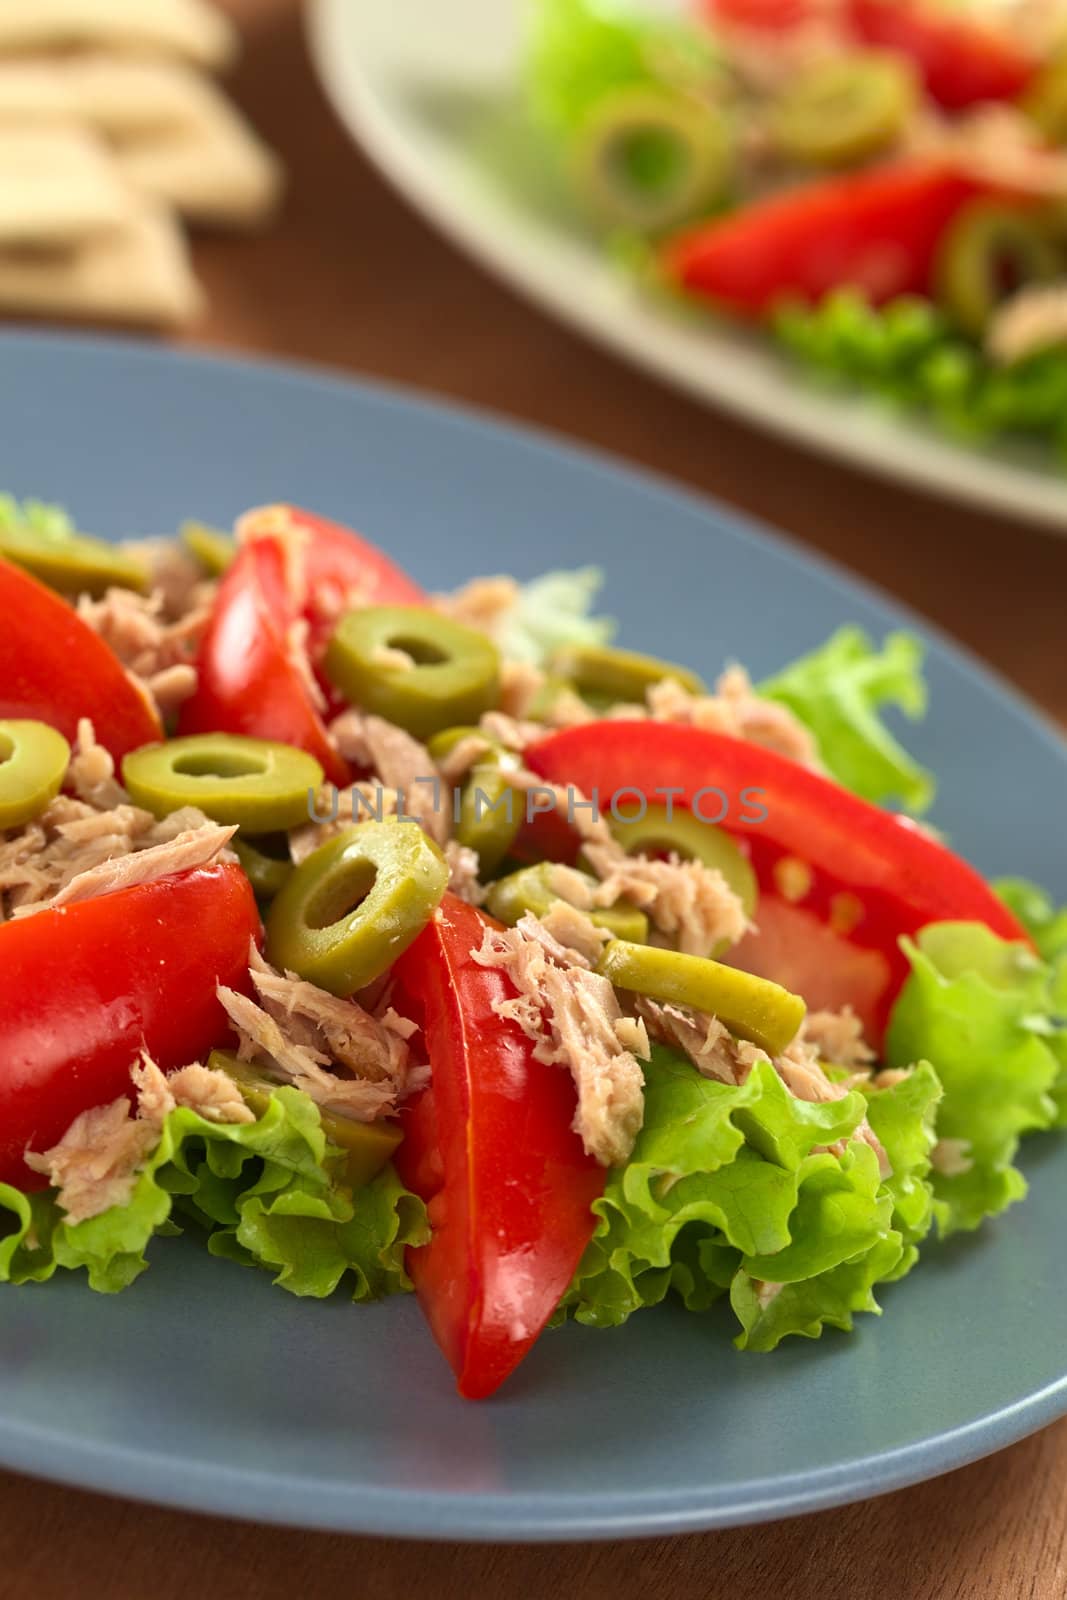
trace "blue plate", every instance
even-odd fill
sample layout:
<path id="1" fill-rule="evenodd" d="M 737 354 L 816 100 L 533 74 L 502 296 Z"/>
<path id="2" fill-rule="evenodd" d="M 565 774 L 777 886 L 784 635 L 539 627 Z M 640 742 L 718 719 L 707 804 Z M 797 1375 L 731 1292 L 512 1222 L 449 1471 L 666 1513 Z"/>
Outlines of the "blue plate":
<path id="1" fill-rule="evenodd" d="M 1067 1148 L 1038 1139 L 1027 1147 L 1030 1199 L 976 1238 L 929 1250 L 927 1264 L 884 1293 L 885 1318 L 759 1357 L 732 1350 L 726 1316 L 691 1317 L 665 1306 L 610 1334 L 571 1327 L 545 1337 L 502 1394 L 487 1405 L 461 1403 L 412 1299 L 369 1308 L 298 1301 L 184 1240 L 165 1242 L 135 1289 L 114 1299 L 92 1295 L 76 1280 L 0 1293 L 0 1462 L 95 1489 L 240 1516 L 357 1532 L 504 1540 L 662 1533 L 768 1519 L 873 1494 L 944 1471 L 999 1448 L 1067 1411 L 1067 1292 L 1061 1267 Z M 14 334 L 1 336 L 0 485 L 69 504 L 87 527 L 117 535 L 171 530 L 189 514 L 224 522 L 250 504 L 288 497 L 359 526 L 433 588 L 488 570 L 532 575 L 550 567 L 597 561 L 609 572 L 606 599 L 628 642 L 714 672 L 732 655 L 765 673 L 852 619 L 877 632 L 914 621 L 885 599 L 709 503 L 542 437 L 393 393 L 319 375 L 92 341 Z M 1067 898 L 1063 834 L 1067 749 L 1015 695 L 946 641 L 921 627 L 930 642 L 931 716 L 909 739 L 942 780 L 936 819 L 985 871 L 1028 873 Z"/>

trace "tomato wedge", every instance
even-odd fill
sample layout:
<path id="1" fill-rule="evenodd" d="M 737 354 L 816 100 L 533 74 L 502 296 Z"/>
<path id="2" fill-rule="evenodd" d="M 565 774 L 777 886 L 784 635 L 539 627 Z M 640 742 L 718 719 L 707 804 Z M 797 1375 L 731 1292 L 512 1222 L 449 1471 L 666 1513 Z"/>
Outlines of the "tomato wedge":
<path id="1" fill-rule="evenodd" d="M 660 255 L 665 276 L 682 290 L 748 317 L 763 318 L 785 299 L 814 303 L 839 286 L 851 285 L 877 304 L 907 293 L 928 291 L 937 247 L 949 222 L 966 202 L 982 191 L 979 182 L 940 163 L 910 161 L 803 185 L 698 226 L 667 242 Z"/>
<path id="2" fill-rule="evenodd" d="M 249 942 L 260 935 L 259 917 L 249 882 L 237 866 L 223 864 L 191 870 L 0 925 L 0 1180 L 29 1190 L 43 1187 L 46 1180 L 23 1164 L 23 1151 L 50 1149 L 82 1111 L 111 1102 L 129 1089 L 129 1071 L 143 1046 L 165 1071 L 199 1059 L 230 1038 L 230 1022 L 215 994 L 219 983 L 247 992 Z"/>
<path id="3" fill-rule="evenodd" d="M 344 788 L 351 780 L 349 769 L 328 738 L 325 724 L 315 705 L 312 688 L 292 655 L 287 635 L 296 615 L 287 583 L 285 551 L 279 541 L 264 538 L 244 545 L 222 580 L 199 651 L 197 691 L 182 707 L 178 730 L 183 734 L 227 732 L 281 742 L 303 750 L 318 759 L 328 780 Z"/>
<path id="4" fill-rule="evenodd" d="M 746 844 L 761 890 L 755 918 L 759 929 L 732 952 L 730 960 L 803 994 L 812 1009 L 851 1003 L 862 1018 L 872 1043 L 880 1042 L 892 1003 L 909 969 L 898 940 L 930 923 L 945 920 L 979 920 L 1004 939 L 1028 940 L 1021 925 L 972 866 L 906 820 L 869 804 L 827 779 L 755 744 L 698 729 L 651 722 L 601 721 L 552 734 L 525 750 L 529 769 L 555 783 L 574 786 L 606 808 L 612 795 L 624 789 L 662 804 L 666 788 L 674 791 L 674 803 L 717 818 L 723 802 L 699 791 L 721 789 L 733 802 L 720 826 Z M 762 823 L 742 820 L 755 814 L 754 789 L 768 814 Z"/>
<path id="5" fill-rule="evenodd" d="M 1032 54 L 1014 42 L 1007 25 L 994 26 L 962 10 L 924 0 L 847 0 L 846 16 L 855 34 L 866 44 L 905 56 L 915 65 L 931 98 L 948 111 L 958 111 L 982 102 L 1015 100 L 1029 84 L 1037 64 Z"/>
<path id="6" fill-rule="evenodd" d="M 775 31 L 789 30 L 812 21 L 818 17 L 820 8 L 817 0 L 702 0 L 702 9 L 711 22 L 748 29 Z"/>
<path id="7" fill-rule="evenodd" d="M 432 1083 L 404 1113 L 405 1137 L 395 1158 L 403 1182 L 426 1201 L 433 1234 L 430 1243 L 409 1251 L 409 1269 L 432 1332 L 456 1374 L 459 1394 L 474 1399 L 492 1394 L 530 1350 L 569 1284 L 595 1226 L 590 1204 L 603 1192 L 604 1170 L 587 1155 L 571 1127 L 577 1100 L 567 1070 L 535 1061 L 532 1045 L 515 1022 L 497 1017 L 492 1006 L 516 993 L 503 971 L 478 965 L 473 958 L 492 919 L 448 894 L 429 925 L 396 965 L 401 1007 L 421 1024 L 432 1067 Z"/>
<path id="8" fill-rule="evenodd" d="M 96 737 L 118 763 L 131 750 L 162 737 L 159 720 L 108 645 L 79 618 L 71 606 L 30 575 L 0 559 L 0 604 L 4 619 L 0 634 L 0 718 L 31 718 L 51 725 L 73 743 L 80 718 L 91 718 Z"/>
<path id="9" fill-rule="evenodd" d="M 350 529 L 289 504 L 261 508 L 242 519 L 241 536 L 243 543 L 276 536 L 280 520 L 291 534 L 303 535 L 303 573 L 306 591 L 303 613 L 309 624 L 309 651 L 315 665 L 330 638 L 339 613 L 353 605 L 427 605 L 427 593 L 379 548 Z"/>

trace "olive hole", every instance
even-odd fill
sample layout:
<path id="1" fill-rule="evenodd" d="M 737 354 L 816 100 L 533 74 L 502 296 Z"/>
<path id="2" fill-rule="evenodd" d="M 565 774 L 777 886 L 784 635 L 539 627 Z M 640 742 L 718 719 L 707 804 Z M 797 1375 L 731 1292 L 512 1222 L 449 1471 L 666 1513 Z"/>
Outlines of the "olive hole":
<path id="1" fill-rule="evenodd" d="M 682 180 L 688 168 L 690 159 L 688 148 L 673 130 L 649 126 L 630 130 L 616 139 L 608 153 L 609 167 L 627 188 L 653 194 L 673 190 Z"/>
<path id="2" fill-rule="evenodd" d="M 309 901 L 305 915 L 306 924 L 311 930 L 323 930 L 336 924 L 356 910 L 371 892 L 377 876 L 377 867 L 369 861 L 359 860 L 342 864 L 342 868 L 323 883 Z"/>
<path id="3" fill-rule="evenodd" d="M 390 647 L 404 652 L 411 657 L 417 666 L 439 665 L 447 661 L 450 656 L 438 646 L 427 639 L 398 636 L 388 641 Z"/>
<path id="4" fill-rule="evenodd" d="M 264 757 L 218 751 L 220 752 L 191 752 L 179 755 L 173 763 L 172 770 L 179 775 L 195 777 L 215 777 L 223 779 L 231 779 L 264 774 L 268 771 L 268 762 Z"/>
<path id="5" fill-rule="evenodd" d="M 15 741 L 10 734 L 0 733 L 0 765 L 1 765 L 11 760 L 15 753 Z"/>

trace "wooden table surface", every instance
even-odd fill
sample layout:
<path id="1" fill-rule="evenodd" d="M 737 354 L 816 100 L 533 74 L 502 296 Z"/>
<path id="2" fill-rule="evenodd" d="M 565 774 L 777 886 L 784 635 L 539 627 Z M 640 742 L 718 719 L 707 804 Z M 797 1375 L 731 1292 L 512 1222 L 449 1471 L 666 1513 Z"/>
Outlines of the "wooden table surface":
<path id="1" fill-rule="evenodd" d="M 554 325 L 460 257 L 390 192 L 349 144 L 312 81 L 295 0 L 228 0 L 248 32 L 234 91 L 287 161 L 292 191 L 279 227 L 261 240 L 215 239 L 198 244 L 198 264 L 210 292 L 211 312 L 186 342 L 312 360 L 384 377 L 509 413 L 646 464 L 752 512 L 880 583 L 987 658 L 1057 717 L 1067 720 L 1066 620 L 1067 542 L 918 496 L 803 454 L 674 394 Z M 0 1474 L 0 1600 L 287 1600 L 306 1592 L 387 1600 L 415 1591 L 424 1599 L 577 1595 L 583 1600 L 685 1600 L 722 1595 L 734 1600 L 874 1600 L 1053 1600 L 1067 1593 L 1067 1426 L 1065 1421 L 995 1457 L 936 1481 L 858 1506 L 757 1529 L 612 1545 L 509 1547 L 414 1545 L 268 1529 L 151 1509 Z"/>

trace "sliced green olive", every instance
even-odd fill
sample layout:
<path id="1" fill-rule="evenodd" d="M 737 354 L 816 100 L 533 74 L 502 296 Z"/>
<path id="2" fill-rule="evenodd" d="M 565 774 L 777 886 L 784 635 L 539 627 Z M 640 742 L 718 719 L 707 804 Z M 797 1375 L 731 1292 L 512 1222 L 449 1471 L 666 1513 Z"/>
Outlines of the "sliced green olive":
<path id="1" fill-rule="evenodd" d="M 496 706 L 499 695 L 499 652 L 485 635 L 423 607 L 366 607 L 343 616 L 326 651 L 325 670 L 331 681 L 352 704 L 382 716 L 422 740 L 454 725 L 477 722 L 482 713 Z"/>
<path id="2" fill-rule="evenodd" d="M 669 679 L 676 681 L 691 694 L 703 694 L 706 687 L 698 675 L 686 668 L 648 655 L 607 646 L 589 645 L 562 646 L 552 654 L 548 669 L 555 675 L 565 680 L 580 694 L 594 703 L 643 702 L 648 689 Z"/>
<path id="3" fill-rule="evenodd" d="M 509 852 L 521 828 L 524 815 L 524 802 L 503 774 L 500 766 L 509 758 L 501 745 L 487 739 L 491 747 L 476 762 L 462 785 L 458 815 L 455 820 L 454 835 L 457 842 L 478 852 L 480 877 L 487 877 L 496 871 Z M 475 726 L 448 728 L 429 741 L 429 752 L 435 761 L 443 760 L 463 739 L 470 737 L 484 739 L 485 735 Z"/>
<path id="4" fill-rule="evenodd" d="M 209 577 L 220 577 L 228 568 L 236 555 L 236 544 L 233 538 L 218 530 L 197 521 L 186 521 L 180 528 L 181 543 Z"/>
<path id="5" fill-rule="evenodd" d="M 628 853 L 655 857 L 675 853 L 682 858 L 699 861 L 709 868 L 718 869 L 740 899 L 747 915 L 751 916 L 755 909 L 758 893 L 756 876 L 749 860 L 730 836 L 719 828 L 702 821 L 690 811 L 677 807 L 668 816 L 667 807 L 649 803 L 643 817 L 624 821 L 609 818 L 611 833 Z"/>
<path id="6" fill-rule="evenodd" d="M 1023 287 L 1056 279 L 1061 270 L 1061 257 L 1045 226 L 1043 214 L 993 202 L 975 201 L 959 213 L 942 240 L 935 268 L 937 298 L 968 334 L 981 335 L 1002 302 Z"/>
<path id="7" fill-rule="evenodd" d="M 37 721 L 17 719 L 0 721 L 0 831 L 23 826 L 41 813 L 58 793 L 64 780 L 71 754 L 70 747 L 65 738 L 50 726 Z"/>
<path id="8" fill-rule="evenodd" d="M 900 135 L 911 117 L 916 99 L 915 77 L 900 56 L 876 52 L 861 52 L 825 60 L 799 73 L 774 108 L 770 121 L 771 138 L 779 150 L 793 161 L 824 167 L 839 167 L 861 162 L 885 149 Z"/>
<path id="9" fill-rule="evenodd" d="M 653 231 L 675 226 L 710 210 L 726 195 L 732 171 L 732 140 L 725 114 L 715 105 L 652 86 L 628 86 L 600 98 L 578 132 L 572 158 L 577 187 L 595 215 L 608 224 Z"/>
<path id="10" fill-rule="evenodd" d="M 528 912 L 539 918 L 544 916 L 561 897 L 552 884 L 554 863 L 543 862 L 525 867 L 493 883 L 488 892 L 486 904 L 491 914 L 506 925 L 513 926 Z M 615 939 L 641 943 L 648 938 L 648 922 L 645 912 L 620 899 L 613 907 L 593 909 L 588 913 L 594 924 L 609 931 Z M 596 886 L 596 879 L 583 874 L 591 890 Z"/>
<path id="11" fill-rule="evenodd" d="M 266 923 L 269 960 L 342 997 L 350 996 L 383 974 L 426 926 L 447 888 L 449 870 L 441 852 L 416 823 L 394 821 L 390 823 L 366 822 L 341 832 L 307 857 L 293 872 L 271 906 Z"/>
<path id="12" fill-rule="evenodd" d="M 772 1056 L 781 1053 L 795 1036 L 807 1011 L 803 1000 L 775 983 L 706 958 L 617 940 L 606 946 L 597 970 L 618 988 L 670 1004 L 679 1005 L 714 1015 L 733 1033 L 752 1042 Z"/>
<path id="13" fill-rule="evenodd" d="M 282 834 L 253 839 L 238 834 L 232 841 L 232 847 L 259 900 L 270 900 L 282 889 L 293 869 L 286 837 Z"/>
<path id="14" fill-rule="evenodd" d="M 143 591 L 149 583 L 146 568 L 115 545 L 76 532 L 67 515 L 59 509 L 31 501 L 20 506 L 13 498 L 0 496 L 0 556 L 21 567 L 52 588 L 64 594 L 90 593 L 97 596 L 113 585 Z"/>
<path id="15" fill-rule="evenodd" d="M 309 820 L 309 795 L 316 794 L 324 776 L 320 763 L 304 752 L 288 745 L 228 734 L 209 734 L 185 737 L 143 747 L 128 754 L 123 761 L 123 781 L 134 802 L 160 818 L 184 806 L 196 806 L 217 823 L 235 823 L 255 834 L 284 831 Z"/>
<path id="16" fill-rule="evenodd" d="M 402 1131 L 398 1123 L 387 1121 L 361 1122 L 332 1110 L 319 1107 L 321 1126 L 328 1142 L 344 1152 L 344 1179 L 351 1187 L 356 1188 L 368 1183 L 389 1161 L 402 1140 Z M 268 1109 L 271 1097 L 281 1085 L 255 1064 L 242 1061 L 232 1053 L 215 1050 L 209 1056 L 207 1064 L 210 1069 L 223 1072 L 236 1084 L 250 1109 L 260 1118 Z"/>

